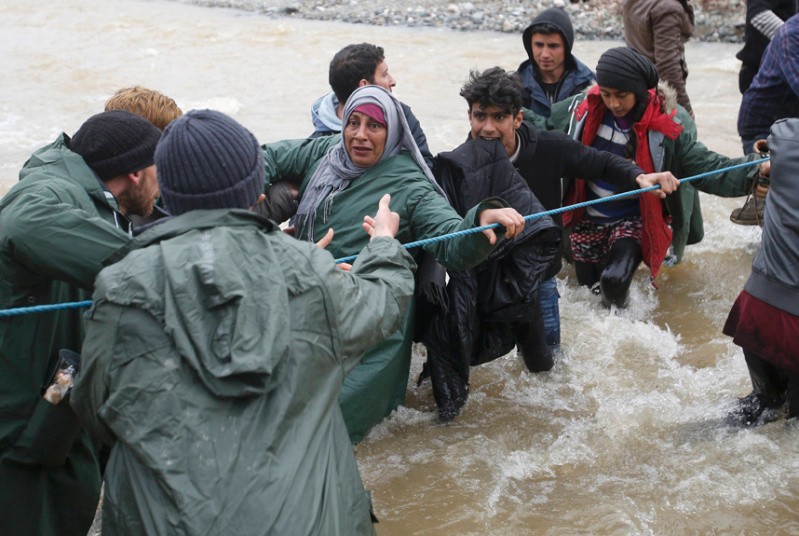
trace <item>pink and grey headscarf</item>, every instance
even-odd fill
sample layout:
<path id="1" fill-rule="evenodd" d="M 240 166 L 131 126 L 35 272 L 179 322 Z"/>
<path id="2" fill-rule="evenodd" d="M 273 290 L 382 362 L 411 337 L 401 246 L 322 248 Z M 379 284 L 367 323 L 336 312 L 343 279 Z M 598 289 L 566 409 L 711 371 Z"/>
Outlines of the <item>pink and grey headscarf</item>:
<path id="1" fill-rule="evenodd" d="M 324 204 L 323 221 L 327 220 L 336 195 L 369 169 L 355 165 L 350 158 L 344 145 L 343 139 L 329 149 L 314 173 L 303 195 L 293 222 L 299 230 L 305 229 L 309 241 L 313 241 L 315 217 L 319 206 Z M 342 114 L 342 128 L 346 128 L 347 121 L 355 109 L 362 105 L 375 105 L 382 110 L 387 130 L 387 138 L 385 148 L 379 162 L 397 155 L 403 150 L 407 150 L 436 190 L 444 197 L 443 192 L 427 166 L 414 139 L 399 101 L 389 92 L 380 86 L 368 85 L 356 89 L 347 101 Z"/>

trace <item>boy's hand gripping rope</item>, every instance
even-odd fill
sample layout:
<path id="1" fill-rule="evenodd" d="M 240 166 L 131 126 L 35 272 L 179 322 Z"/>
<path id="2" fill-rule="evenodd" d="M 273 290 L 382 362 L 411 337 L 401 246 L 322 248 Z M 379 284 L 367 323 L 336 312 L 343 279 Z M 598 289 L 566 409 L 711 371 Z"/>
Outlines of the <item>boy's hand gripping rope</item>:
<path id="1" fill-rule="evenodd" d="M 634 190 L 551 210 L 524 216 L 524 220 L 528 221 L 585 207 L 590 205 L 602 203 L 636 195 L 655 190 L 660 189 L 660 185 L 654 185 L 649 187 Z M 28 307 L 24 307 L 0 310 L 0 318 L 17 315 L 38 313 L 64 309 L 79 308 L 85 308 L 91 306 L 92 300 Z M 431 238 L 410 242 L 403 244 L 404 249 L 410 249 L 428 244 L 447 240 L 457 237 L 480 232 L 485 230 L 499 228 L 499 224 L 496 223 L 462 230 Z M 763 163 L 769 160 L 769 156 L 756 160 L 750 161 L 684 178 L 678 180 L 680 184 L 737 169 Z M 335 263 L 349 263 L 356 259 L 357 255 L 336 259 Z"/>

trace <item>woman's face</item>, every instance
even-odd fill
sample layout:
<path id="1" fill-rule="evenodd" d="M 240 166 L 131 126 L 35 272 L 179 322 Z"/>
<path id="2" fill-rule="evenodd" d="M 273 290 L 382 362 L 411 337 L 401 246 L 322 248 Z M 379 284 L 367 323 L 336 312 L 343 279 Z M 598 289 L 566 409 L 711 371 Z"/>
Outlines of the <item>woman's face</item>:
<path id="1" fill-rule="evenodd" d="M 371 167 L 379 161 L 385 149 L 387 137 L 387 127 L 361 112 L 356 111 L 351 113 L 346 123 L 343 134 L 345 148 L 350 158 L 355 165 L 365 168 Z"/>
<path id="2" fill-rule="evenodd" d="M 600 86 L 600 94 L 606 107 L 612 112 L 615 117 L 624 117 L 633 109 L 636 103 L 636 97 L 634 93 L 629 91 L 624 91 Z"/>

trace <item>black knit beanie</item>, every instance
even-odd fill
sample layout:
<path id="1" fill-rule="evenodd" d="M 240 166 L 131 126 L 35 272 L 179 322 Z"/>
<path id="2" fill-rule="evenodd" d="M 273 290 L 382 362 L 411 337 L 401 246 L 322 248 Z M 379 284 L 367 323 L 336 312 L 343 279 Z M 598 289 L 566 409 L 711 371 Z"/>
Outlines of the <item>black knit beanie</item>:
<path id="1" fill-rule="evenodd" d="M 162 132 L 149 121 L 140 116 L 121 110 L 114 110 L 94 115 L 84 122 L 68 143 L 70 149 L 81 156 L 89 167 L 104 181 L 121 174 L 132 173 L 153 165 L 155 149 Z"/>
<path id="2" fill-rule="evenodd" d="M 657 86 L 659 78 L 656 68 L 650 60 L 635 50 L 627 47 L 618 47 L 609 49 L 600 56 L 596 69 L 596 77 L 598 85 L 603 87 L 632 92 L 638 95 L 643 94 L 648 90 Z"/>
<path id="3" fill-rule="evenodd" d="M 536 26 L 540 26 L 547 23 L 557 28 L 563 37 L 565 42 L 565 49 L 567 58 L 571 56 L 574 40 L 574 33 L 573 26 L 568 14 L 564 9 L 556 7 L 552 7 L 544 10 L 536 16 L 528 27 L 523 31 L 523 42 L 529 58 L 533 58 L 531 43 L 532 36 L 535 32 Z"/>
<path id="4" fill-rule="evenodd" d="M 254 205 L 259 195 L 263 193 L 265 172 L 262 151 L 254 135 L 231 117 L 213 110 L 192 110 L 168 125 L 155 151 L 155 159 L 161 196 L 167 210 L 174 216 L 193 210 L 233 208 L 247 209 Z"/>

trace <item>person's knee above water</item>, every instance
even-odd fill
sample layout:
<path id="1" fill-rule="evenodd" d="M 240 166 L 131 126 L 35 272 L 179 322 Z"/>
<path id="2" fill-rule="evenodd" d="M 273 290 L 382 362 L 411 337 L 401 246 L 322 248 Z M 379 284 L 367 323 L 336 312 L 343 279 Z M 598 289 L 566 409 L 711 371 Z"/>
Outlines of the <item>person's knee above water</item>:
<path id="1" fill-rule="evenodd" d="M 358 251 L 366 240 L 361 232 L 356 232 L 359 215 L 371 211 L 379 195 L 386 192 L 392 195 L 392 206 L 400 215 L 400 227 L 397 237 L 402 243 L 432 238 L 481 225 L 497 223 L 504 229 L 504 236 L 513 237 L 524 229 L 524 218 L 499 198 L 484 200 L 461 217 L 442 195 L 414 140 L 399 102 L 385 89 L 369 84 L 354 91 L 343 109 L 344 129 L 341 135 L 264 144 L 268 184 L 287 179 L 300 181 L 300 200 L 294 222 L 297 237 L 317 242 L 331 226 L 337 233 L 327 249 L 338 257 L 348 256 Z M 346 378 L 340 401 L 351 438 L 356 442 L 404 400 L 410 364 L 413 316 L 411 312 L 404 318 L 402 328 L 383 343 L 370 349 L 364 356 L 363 363 Z M 446 268 L 469 269 L 484 260 L 500 241 L 491 229 L 483 233 L 461 235 L 449 240 L 428 242 L 422 247 Z"/>
<path id="2" fill-rule="evenodd" d="M 696 125 L 686 110 L 677 104 L 673 89 L 659 80 L 654 64 L 632 49 L 618 46 L 603 53 L 597 65 L 597 84 L 585 94 L 555 105 L 547 126 L 565 131 L 585 144 L 629 158 L 647 172 L 673 172 L 685 177 L 717 170 L 725 170 L 684 184 L 675 192 L 665 196 L 663 201 L 647 196 L 620 199 L 607 203 L 601 202 L 564 214 L 564 226 L 572 225 L 571 240 L 572 253 L 577 263 L 578 280 L 601 294 L 604 286 L 608 293 L 602 297 L 607 305 L 622 305 L 626 300 L 629 283 L 640 261 L 644 261 L 655 278 L 670 249 L 669 262 L 680 262 L 686 245 L 700 242 L 704 235 L 698 191 L 726 197 L 744 196 L 760 172 L 756 165 L 726 169 L 757 159 L 754 155 L 732 159 L 711 151 L 696 138 Z M 608 197 L 616 191 L 613 186 L 576 180 L 572 184 L 565 204 Z M 629 239 L 641 248 L 639 261 L 636 249 Z"/>
<path id="3" fill-rule="evenodd" d="M 162 197 L 171 216 L 136 238 L 125 257 L 100 273 L 88 318 L 82 370 L 71 401 L 94 436 L 112 447 L 106 473 L 102 532 L 106 534 L 283 534 L 373 535 L 369 499 L 360 478 L 352 448 L 336 401 L 345 373 L 357 365 L 363 351 L 397 329 L 413 295 L 412 257 L 392 238 L 398 227 L 398 214 L 390 212 L 388 195 L 381 200 L 375 216 L 364 219 L 364 247 L 349 273 L 337 268 L 330 253 L 284 234 L 276 224 L 249 210 L 263 194 L 264 174 L 263 154 L 254 136 L 233 119 L 217 111 L 191 111 L 168 126 L 156 151 Z"/>
<path id="4" fill-rule="evenodd" d="M 315 131 L 309 136 L 313 138 L 342 132 L 342 113 L 346 102 L 356 89 L 365 85 L 377 85 L 391 92 L 397 81 L 389 71 L 383 48 L 369 43 L 349 44 L 335 54 L 329 65 L 329 83 L 333 91 L 318 99 L 312 105 L 311 116 Z M 413 137 L 428 167 L 432 165 L 432 156 L 428 147 L 427 140 L 419 122 L 407 104 L 400 103 Z"/>

